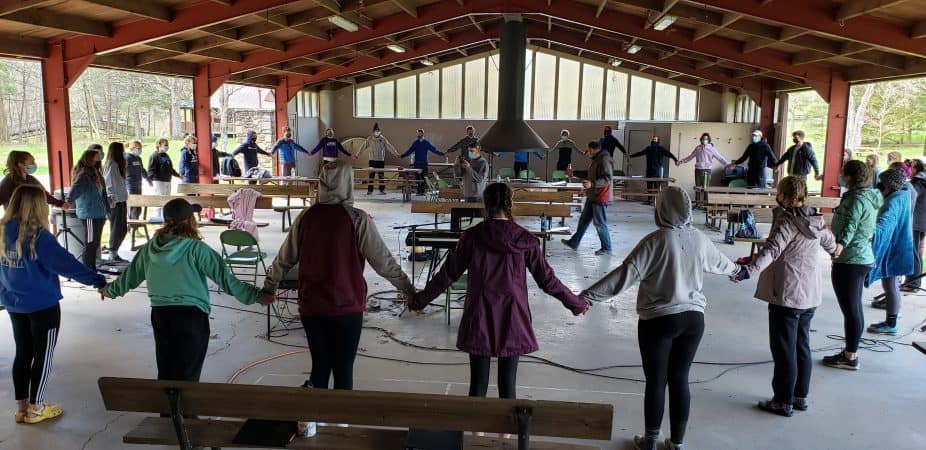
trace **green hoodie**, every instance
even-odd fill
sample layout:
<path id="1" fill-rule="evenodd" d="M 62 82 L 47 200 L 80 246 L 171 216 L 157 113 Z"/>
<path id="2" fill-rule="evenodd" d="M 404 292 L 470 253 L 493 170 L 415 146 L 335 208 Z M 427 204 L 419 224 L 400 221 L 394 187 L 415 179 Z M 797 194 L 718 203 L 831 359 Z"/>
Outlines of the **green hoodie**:
<path id="1" fill-rule="evenodd" d="M 148 292 L 152 307 L 167 306 L 194 306 L 207 314 L 211 312 L 210 297 L 206 278 L 213 280 L 222 290 L 232 295 L 240 302 L 247 305 L 255 303 L 259 298 L 261 292 L 258 288 L 244 283 L 237 279 L 227 266 L 219 254 L 203 242 L 195 239 L 169 236 L 158 236 L 140 249 L 125 272 L 105 288 L 106 297 L 114 298 L 121 297 L 147 280 Z"/>
<path id="2" fill-rule="evenodd" d="M 843 244 L 844 248 L 840 256 L 833 261 L 837 263 L 863 265 L 871 265 L 875 261 L 871 242 L 877 222 L 877 215 L 883 201 L 880 193 L 869 188 L 850 190 L 844 194 L 832 220 L 832 230 L 837 243 Z"/>

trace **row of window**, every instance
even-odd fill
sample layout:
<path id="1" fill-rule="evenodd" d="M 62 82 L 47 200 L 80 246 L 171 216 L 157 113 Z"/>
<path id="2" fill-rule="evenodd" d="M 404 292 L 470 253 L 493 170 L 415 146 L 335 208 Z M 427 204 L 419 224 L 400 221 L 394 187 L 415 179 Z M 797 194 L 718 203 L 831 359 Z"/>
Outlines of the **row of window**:
<path id="1" fill-rule="evenodd" d="M 758 123 L 761 111 L 761 109 L 758 104 L 746 95 L 741 95 L 737 97 L 737 102 L 735 106 L 734 122 L 739 123 Z M 777 106 L 777 98 L 776 100 L 776 108 Z M 777 121 L 777 113 L 775 117 Z"/>
<path id="2" fill-rule="evenodd" d="M 526 50 L 525 115 L 528 119 L 547 120 L 626 120 L 697 121 L 698 92 L 694 90 L 607 68 L 539 51 Z M 452 119 L 495 119 L 497 115 L 498 87 L 498 53 L 396 79 L 355 88 L 355 117 Z"/>
<path id="3" fill-rule="evenodd" d="M 318 93 L 313 91 L 300 91 L 296 96 L 297 117 L 319 117 L 319 100 Z"/>

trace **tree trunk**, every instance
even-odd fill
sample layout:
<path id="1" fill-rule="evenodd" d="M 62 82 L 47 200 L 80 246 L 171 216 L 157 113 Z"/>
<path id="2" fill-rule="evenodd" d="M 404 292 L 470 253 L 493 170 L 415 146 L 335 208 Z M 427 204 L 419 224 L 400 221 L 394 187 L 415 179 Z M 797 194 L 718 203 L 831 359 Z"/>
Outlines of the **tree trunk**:
<path id="1" fill-rule="evenodd" d="M 867 84 L 858 104 L 855 109 L 850 109 L 849 114 L 847 137 L 847 148 L 852 149 L 857 149 L 861 146 L 862 130 L 863 126 L 866 120 L 867 110 L 869 106 L 871 98 L 875 89 L 875 84 Z"/>
<path id="2" fill-rule="evenodd" d="M 169 82 L 170 100 L 171 133 L 172 137 L 176 139 L 182 138 L 183 136 L 182 122 L 180 108 L 180 92 L 179 80 L 176 78 L 171 78 Z"/>

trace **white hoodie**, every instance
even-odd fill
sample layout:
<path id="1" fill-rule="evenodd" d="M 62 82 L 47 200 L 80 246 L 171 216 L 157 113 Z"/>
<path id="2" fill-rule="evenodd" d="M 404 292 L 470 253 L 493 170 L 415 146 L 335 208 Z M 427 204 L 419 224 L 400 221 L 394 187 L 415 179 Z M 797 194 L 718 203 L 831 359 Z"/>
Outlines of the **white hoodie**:
<path id="1" fill-rule="evenodd" d="M 583 292 L 581 296 L 592 301 L 605 302 L 639 281 L 640 285 L 636 308 L 641 320 L 648 320 L 663 316 L 692 311 L 703 312 L 706 304 L 702 290 L 704 273 L 732 275 L 738 271 L 739 267 L 719 251 L 711 241 L 691 224 L 691 208 L 689 194 L 677 187 L 670 187 L 660 193 L 655 202 L 655 221 L 659 229 L 648 235 L 634 248 L 621 265 Z"/>

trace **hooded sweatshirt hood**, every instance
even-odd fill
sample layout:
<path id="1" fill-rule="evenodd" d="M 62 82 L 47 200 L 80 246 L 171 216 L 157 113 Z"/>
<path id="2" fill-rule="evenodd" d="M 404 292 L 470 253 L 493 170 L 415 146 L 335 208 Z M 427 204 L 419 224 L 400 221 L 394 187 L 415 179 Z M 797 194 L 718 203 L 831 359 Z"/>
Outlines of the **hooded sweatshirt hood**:
<path id="1" fill-rule="evenodd" d="M 670 186 L 662 191 L 657 197 L 655 201 L 655 224 L 661 228 L 678 229 L 691 228 L 691 217 L 692 215 L 690 198 L 687 192 L 678 187 Z"/>
<path id="2" fill-rule="evenodd" d="M 341 204 L 352 206 L 354 202 L 353 199 L 353 187 L 354 179 L 353 168 L 340 161 L 334 161 L 330 162 L 325 162 L 320 174 L 319 193 L 319 203 L 324 204 Z"/>
<path id="3" fill-rule="evenodd" d="M 159 235 L 152 240 L 149 246 L 149 251 L 152 262 L 166 266 L 173 266 L 190 252 L 193 245 L 199 241 L 192 239 L 183 239 L 168 235 Z"/>

